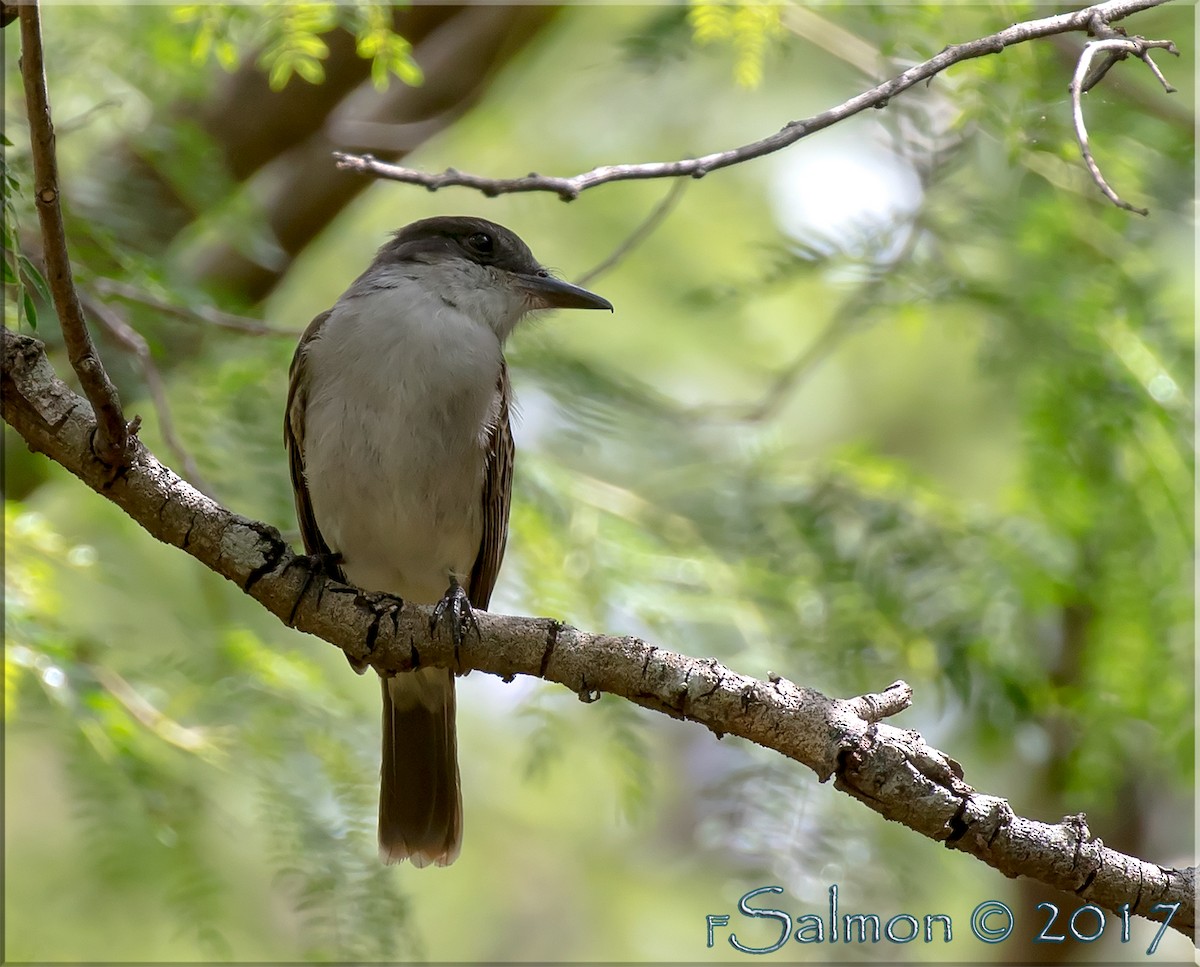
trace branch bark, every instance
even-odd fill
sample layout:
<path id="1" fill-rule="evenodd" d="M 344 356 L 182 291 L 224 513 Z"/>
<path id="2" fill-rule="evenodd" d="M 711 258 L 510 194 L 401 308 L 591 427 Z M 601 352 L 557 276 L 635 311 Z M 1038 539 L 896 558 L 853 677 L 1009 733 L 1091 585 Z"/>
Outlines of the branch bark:
<path id="1" fill-rule="evenodd" d="M 489 197 L 508 193 L 542 191 L 557 193 L 564 201 L 570 201 L 589 188 L 616 181 L 682 177 L 699 178 L 715 170 L 732 166 L 779 151 L 810 135 L 870 108 L 884 108 L 890 99 L 958 63 L 986 55 L 999 53 L 1008 47 L 1032 40 L 1075 31 L 1092 31 L 1146 9 L 1160 5 L 1168 0 L 1110 0 L 1070 13 L 1015 24 L 999 32 L 969 42 L 948 46 L 934 57 L 814 117 L 789 122 L 775 134 L 738 147 L 694 158 L 667 162 L 605 165 L 571 177 L 546 176 L 535 173 L 515 178 L 494 178 L 448 169 L 438 174 L 380 161 L 372 155 L 334 152 L 337 167 L 385 179 L 423 186 L 431 191 L 452 186 L 469 187 Z"/>
<path id="2" fill-rule="evenodd" d="M 778 677 L 766 682 L 743 676 L 710 659 L 695 659 L 665 651 L 639 639 L 588 633 L 551 619 L 478 613 L 481 637 L 472 637 L 457 651 L 446 637 L 429 635 L 429 608 L 407 605 L 393 596 L 365 592 L 324 577 L 307 558 L 296 555 L 274 527 L 232 513 L 164 467 L 135 437 L 130 439 L 129 461 L 115 476 L 90 448 L 96 424 L 91 406 L 57 378 L 38 340 L 4 330 L 0 388 L 3 416 L 35 451 L 46 454 L 122 509 L 153 537 L 180 548 L 251 596 L 284 623 L 318 636 L 385 673 L 429 665 L 487 672 L 505 679 L 525 674 L 562 684 L 590 703 L 606 692 L 673 717 L 698 722 L 719 736 L 731 733 L 792 758 L 888 819 L 973 856 L 1011 877 L 1027 876 L 1115 912 L 1128 902 L 1130 912 L 1195 935 L 1195 869 L 1167 869 L 1107 848 L 1090 833 L 1081 815 L 1051 825 L 1015 815 L 1005 800 L 977 792 L 964 781 L 962 766 L 917 735 L 880 722 L 909 705 L 912 692 L 901 682 L 880 693 L 841 701 Z"/>

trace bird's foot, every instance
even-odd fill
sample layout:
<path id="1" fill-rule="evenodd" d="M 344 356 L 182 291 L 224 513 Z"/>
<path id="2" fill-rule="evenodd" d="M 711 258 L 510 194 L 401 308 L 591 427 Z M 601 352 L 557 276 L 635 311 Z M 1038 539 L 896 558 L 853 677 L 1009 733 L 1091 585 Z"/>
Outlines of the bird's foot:
<path id="1" fill-rule="evenodd" d="M 296 555 L 288 566 L 297 565 L 303 567 L 305 571 L 303 584 L 295 600 L 287 622 L 288 626 L 294 626 L 297 613 L 304 598 L 316 578 L 323 577 L 344 582 L 345 578 L 340 569 L 342 557 L 341 553 L 319 553 L 314 554 Z"/>
<path id="2" fill-rule="evenodd" d="M 338 580 L 345 580 L 340 567 L 343 561 L 343 554 L 339 552 L 319 552 L 302 556 L 302 559 L 307 560 L 314 571 Z"/>
<path id="3" fill-rule="evenodd" d="M 455 648 L 456 663 L 458 650 L 470 630 L 479 636 L 480 630 L 468 597 L 456 578 L 452 577 L 450 585 L 445 594 L 435 607 L 430 618 L 430 633 L 435 634 L 444 615 L 449 617 L 450 629 Z"/>

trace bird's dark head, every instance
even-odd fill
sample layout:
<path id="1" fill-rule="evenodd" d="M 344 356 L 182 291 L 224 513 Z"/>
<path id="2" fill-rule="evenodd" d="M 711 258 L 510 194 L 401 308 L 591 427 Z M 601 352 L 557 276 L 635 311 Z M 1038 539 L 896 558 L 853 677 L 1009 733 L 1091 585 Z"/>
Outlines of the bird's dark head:
<path id="1" fill-rule="evenodd" d="M 557 308 L 612 309 L 611 302 L 581 287 L 556 278 L 536 260 L 526 243 L 511 230 L 485 219 L 468 216 L 437 216 L 416 221 L 395 232 L 393 238 L 380 249 L 374 265 L 412 269 L 419 272 L 429 284 L 438 286 L 448 302 L 487 310 L 483 315 L 506 317 L 494 324 L 503 337 L 520 316 L 530 311 Z"/>

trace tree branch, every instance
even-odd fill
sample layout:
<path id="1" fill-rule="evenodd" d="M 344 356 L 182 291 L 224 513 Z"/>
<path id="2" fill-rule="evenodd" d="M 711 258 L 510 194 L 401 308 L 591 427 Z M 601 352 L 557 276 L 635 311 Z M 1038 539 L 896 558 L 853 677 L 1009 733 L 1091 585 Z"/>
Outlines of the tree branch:
<path id="1" fill-rule="evenodd" d="M 719 736 L 731 733 L 794 759 L 883 816 L 977 858 L 1011 877 L 1027 876 L 1115 912 L 1127 902 L 1131 912 L 1193 935 L 1195 920 L 1195 869 L 1166 869 L 1104 847 L 1078 815 L 1052 825 L 1016 816 L 1004 800 L 978 793 L 964 781 L 962 766 L 912 733 L 879 722 L 909 705 L 912 692 L 899 682 L 880 693 L 841 701 L 775 676 L 765 682 L 742 676 L 711 659 L 694 659 L 662 650 L 639 639 L 587 633 L 553 620 L 477 613 L 481 633 L 456 650 L 447 637 L 429 635 L 429 608 L 407 605 L 391 595 L 365 592 L 324 577 L 307 558 L 296 555 L 274 527 L 232 513 L 164 467 L 136 438 L 131 438 L 128 463 L 115 477 L 89 446 L 97 427 L 91 407 L 56 377 L 39 340 L 4 330 L 0 393 L 4 417 L 34 450 L 46 454 L 122 509 L 152 536 L 183 550 L 242 589 L 283 622 L 320 637 L 384 673 L 428 665 L 483 671 L 509 679 L 522 674 L 563 684 L 588 702 L 607 692 L 662 713 L 702 724 Z"/>
<path id="2" fill-rule="evenodd" d="M 88 399 L 99 417 L 95 444 L 98 452 L 111 466 L 118 467 L 124 463 L 130 437 L 116 389 L 109 379 L 89 334 L 80 301 L 74 285 L 60 203 L 54 131 L 46 86 L 38 4 L 32 0 L 20 5 L 21 47 L 21 67 L 31 141 L 36 205 L 42 232 L 47 278 L 70 362 Z"/>
<path id="3" fill-rule="evenodd" d="M 492 178 L 448 169 L 438 174 L 380 161 L 371 155 L 333 152 L 338 168 L 425 187 L 431 191 L 452 186 L 472 187 L 489 197 L 507 193 L 542 191 L 557 193 L 564 201 L 572 201 L 583 191 L 608 182 L 676 177 L 700 178 L 712 171 L 735 165 L 779 151 L 814 133 L 870 108 L 884 108 L 890 99 L 955 64 L 978 57 L 1001 52 L 1007 47 L 1040 38 L 1076 31 L 1093 31 L 1140 11 L 1158 6 L 1168 0 L 1109 0 L 1077 11 L 1016 24 L 990 36 L 947 47 L 934 57 L 869 90 L 859 94 L 836 107 L 808 119 L 791 121 L 775 134 L 741 146 L 696 158 L 665 162 L 607 165 L 570 177 L 543 176 L 536 173 L 514 178 Z"/>
<path id="4" fill-rule="evenodd" d="M 1088 42 L 1081 53 L 1070 87 L 1072 101 L 1074 126 L 1083 159 L 1094 180 L 1106 197 L 1120 208 L 1146 217 L 1150 210 L 1137 207 L 1121 199 L 1104 178 L 1092 154 L 1083 115 L 1082 94 L 1091 89 L 1107 72 L 1113 63 L 1131 53 L 1143 60 L 1169 94 L 1175 91 L 1152 60 L 1149 51 L 1153 49 L 1163 49 L 1179 57 L 1179 52 L 1174 43 L 1168 40 L 1147 40 L 1143 38 L 1108 37 Z M 1107 57 L 1092 71 L 1092 62 L 1095 54 L 1105 50 Z"/>

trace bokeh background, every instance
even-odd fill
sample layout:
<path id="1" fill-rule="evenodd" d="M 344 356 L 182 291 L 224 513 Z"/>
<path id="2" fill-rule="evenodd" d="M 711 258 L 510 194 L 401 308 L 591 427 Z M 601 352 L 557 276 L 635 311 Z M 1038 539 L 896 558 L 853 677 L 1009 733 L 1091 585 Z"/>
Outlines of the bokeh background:
<path id="1" fill-rule="evenodd" d="M 968 782 L 1044 822 L 1082 811 L 1105 844 L 1166 866 L 1194 864 L 1193 399 L 1194 389 L 1194 9 L 1174 3 L 1128 20 L 1129 32 L 1175 39 L 1182 56 L 1157 58 L 1178 91 L 1167 96 L 1143 64 L 1119 63 L 1085 100 L 1094 152 L 1114 187 L 1151 216 L 1120 212 L 1102 197 L 1078 157 L 1067 90 L 1083 37 L 1050 38 L 957 66 L 915 90 L 772 156 L 693 181 L 608 184 L 566 205 L 552 195 L 433 192 L 336 171 L 334 148 L 500 176 L 685 157 L 744 143 L 829 107 L 945 47 L 1051 11 L 1028 3 L 614 6 L 57 5 L 44 8 L 44 32 L 72 253 L 105 361 L 155 453 L 234 510 L 276 524 L 298 543 L 280 431 L 288 363 L 299 333 L 364 268 L 388 231 L 431 213 L 476 213 L 515 228 L 545 263 L 609 297 L 615 315 L 558 315 L 522 327 L 511 340 L 519 450 L 510 547 L 492 606 L 507 613 L 547 615 L 848 696 L 908 679 L 917 704 L 897 719 L 963 763 Z M 706 948 L 705 914 L 728 913 L 743 944 L 769 944 L 778 927 L 735 915 L 743 892 L 775 883 L 785 911 L 821 914 L 836 883 L 844 911 L 952 915 L 953 944 L 786 946 L 776 960 L 1142 960 L 1158 926 L 1135 920 L 1127 945 L 1113 916 L 1099 942 L 1031 945 L 1052 901 L 1068 916 L 1082 901 L 1015 880 L 885 821 L 778 755 L 607 698 L 586 706 L 559 686 L 473 674 L 461 682 L 459 722 L 467 833 L 461 859 L 449 869 L 384 868 L 376 861 L 377 691 L 324 642 L 289 630 L 186 555 L 160 544 L 5 429 L 5 955 L 7 960 L 733 960 L 723 932 Z M 9 240 L 39 263 L 15 24 L 4 31 Z M 5 320 L 59 346 L 52 309 L 8 285 Z M 1017 915 L 1012 939 L 991 947 L 969 935 L 972 908 L 1002 899 Z M 1152 960 L 1191 960 L 1191 944 L 1170 930 Z M 657 212 L 656 230 L 628 251 L 622 243 Z"/>

